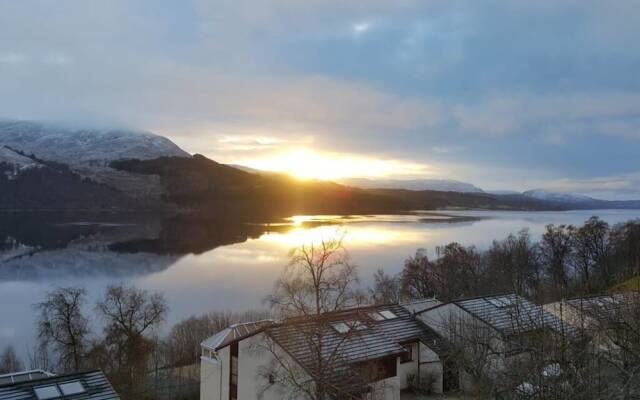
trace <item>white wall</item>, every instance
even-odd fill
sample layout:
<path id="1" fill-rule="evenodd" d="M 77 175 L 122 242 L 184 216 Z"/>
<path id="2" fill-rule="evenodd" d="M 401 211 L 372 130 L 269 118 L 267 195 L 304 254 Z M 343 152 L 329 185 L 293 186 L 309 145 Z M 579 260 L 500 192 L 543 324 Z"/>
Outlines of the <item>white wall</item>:
<path id="1" fill-rule="evenodd" d="M 227 347 L 218 351 L 218 359 L 216 360 L 206 356 L 202 356 L 200 369 L 201 373 L 200 388 L 200 400 L 227 400 L 229 395 L 229 372 L 230 355 L 229 348 Z"/>
<path id="2" fill-rule="evenodd" d="M 251 400 L 255 399 L 268 400 L 280 400 L 286 396 L 286 389 L 277 385 L 269 385 L 268 380 L 263 376 L 269 365 L 273 359 L 271 352 L 264 346 L 265 340 L 264 334 L 260 333 L 239 342 L 238 398 L 244 400 Z"/>
<path id="3" fill-rule="evenodd" d="M 200 399 L 205 400 L 220 400 L 220 383 L 221 365 L 219 361 L 205 356 L 201 357 L 200 374 Z"/>

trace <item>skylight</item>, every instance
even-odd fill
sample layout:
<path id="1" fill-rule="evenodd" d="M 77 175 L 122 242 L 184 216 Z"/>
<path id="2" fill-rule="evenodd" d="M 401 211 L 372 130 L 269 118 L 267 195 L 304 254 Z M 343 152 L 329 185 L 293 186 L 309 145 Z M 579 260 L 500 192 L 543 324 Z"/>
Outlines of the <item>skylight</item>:
<path id="1" fill-rule="evenodd" d="M 72 395 L 86 392 L 81 382 L 77 381 L 72 381 L 70 382 L 59 383 L 59 387 L 64 395 Z"/>
<path id="2" fill-rule="evenodd" d="M 380 313 L 376 312 L 371 312 L 367 314 L 369 315 L 368 316 L 375 321 L 381 321 L 385 319 Z"/>
<path id="3" fill-rule="evenodd" d="M 361 322 L 357 320 L 348 321 L 333 323 L 332 326 L 336 331 L 342 334 L 345 334 L 353 330 L 356 331 L 367 329 L 367 326 Z"/>
<path id="4" fill-rule="evenodd" d="M 386 320 L 398 318 L 392 311 L 388 310 L 384 310 L 379 312 Z"/>
<path id="5" fill-rule="evenodd" d="M 512 298 L 506 297 L 499 297 L 495 298 L 491 298 L 486 300 L 494 306 L 499 308 L 503 308 L 507 307 L 512 306 L 514 302 Z"/>
<path id="6" fill-rule="evenodd" d="M 344 334 L 349 332 L 350 331 L 350 327 L 346 324 L 344 322 L 341 322 L 337 323 L 333 323 L 332 326 L 337 332 Z"/>
<path id="7" fill-rule="evenodd" d="M 52 385 L 48 386 L 43 386 L 34 388 L 35 394 L 38 400 L 44 400 L 57 398 L 61 396 L 61 394 L 56 385 Z"/>

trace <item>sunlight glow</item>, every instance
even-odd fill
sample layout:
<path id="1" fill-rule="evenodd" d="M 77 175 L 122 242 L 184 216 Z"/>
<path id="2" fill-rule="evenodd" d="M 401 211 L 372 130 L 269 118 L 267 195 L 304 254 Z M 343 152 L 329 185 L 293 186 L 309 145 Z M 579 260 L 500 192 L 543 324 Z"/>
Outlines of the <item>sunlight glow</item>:
<path id="1" fill-rule="evenodd" d="M 416 177 L 430 174 L 428 166 L 396 160 L 381 159 L 341 153 L 322 153 L 307 149 L 298 149 L 261 159 L 245 160 L 240 164 L 257 169 L 267 171 L 286 173 L 301 179 L 311 179 L 330 180 L 353 177 L 376 178 L 393 176 L 398 177 Z"/>
<path id="2" fill-rule="evenodd" d="M 258 239 L 263 242 L 281 246 L 285 248 L 294 248 L 302 245 L 319 244 L 324 240 L 328 240 L 342 237 L 344 245 L 350 249 L 375 245 L 388 245 L 402 243 L 419 243 L 424 239 L 425 233 L 423 232 L 417 233 L 409 229 L 405 229 L 398 227 L 384 229 L 378 226 L 369 226 L 362 225 L 358 226 L 323 226 L 311 228 L 299 227 L 295 227 L 285 233 L 266 233 Z"/>

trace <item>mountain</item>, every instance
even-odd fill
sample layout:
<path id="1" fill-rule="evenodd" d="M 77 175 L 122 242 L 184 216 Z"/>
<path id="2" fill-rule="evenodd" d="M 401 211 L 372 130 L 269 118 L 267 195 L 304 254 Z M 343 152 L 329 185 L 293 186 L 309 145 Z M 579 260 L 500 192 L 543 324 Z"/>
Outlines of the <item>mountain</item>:
<path id="1" fill-rule="evenodd" d="M 6 178 L 10 180 L 17 179 L 20 174 L 25 171 L 32 168 L 39 168 L 43 166 L 42 164 L 35 161 L 30 158 L 19 153 L 5 146 L 0 146 L 0 162 Z"/>
<path id="2" fill-rule="evenodd" d="M 561 203 L 578 204 L 583 204 L 592 202 L 597 201 L 602 201 L 587 196 L 574 194 L 557 192 L 540 189 L 536 189 L 534 190 L 530 190 L 523 192 L 523 196 L 537 199 L 541 200 L 557 202 Z"/>
<path id="3" fill-rule="evenodd" d="M 152 160 L 123 160 L 111 162 L 111 166 L 117 170 L 139 175 L 158 176 L 165 190 L 164 199 L 169 203 L 178 205 L 182 209 L 195 210 L 209 213 L 235 215 L 250 218 L 258 218 L 281 215 L 305 214 L 390 212 L 403 209 L 397 199 L 374 194 L 362 189 L 348 187 L 331 182 L 319 181 L 301 181 L 282 174 L 258 174 L 246 172 L 228 165 L 221 164 L 197 154 L 190 158 L 176 157 L 163 157 Z"/>
<path id="4" fill-rule="evenodd" d="M 353 178 L 338 179 L 338 183 L 365 189 L 399 189 L 423 191 L 425 190 L 451 192 L 470 193 L 482 193 L 483 190 L 469 183 L 452 180 L 428 179 L 397 180 L 393 179 L 375 179 Z"/>
<path id="5" fill-rule="evenodd" d="M 59 125 L 28 121 L 0 121 L 0 145 L 25 155 L 30 155 L 37 159 L 66 165 L 73 173 L 97 183 L 103 184 L 122 192 L 135 199 L 146 201 L 158 201 L 165 194 L 158 177 L 140 176 L 119 172 L 109 166 L 111 161 L 123 159 L 134 159 L 147 160 L 165 156 L 190 158 L 190 155 L 168 139 L 152 133 L 117 129 L 77 129 L 64 127 Z"/>
<path id="6" fill-rule="evenodd" d="M 139 210 L 151 207 L 165 208 L 159 204 L 138 202 L 119 190 L 83 177 L 74 172 L 65 164 L 44 161 L 31 156 L 26 156 L 2 146 L 0 153 L 0 209 L 57 210 L 64 209 Z"/>
<path id="7" fill-rule="evenodd" d="M 539 189 L 522 192 L 522 196 L 532 199 L 543 201 L 549 204 L 554 204 L 563 205 L 571 209 L 640 209 L 640 200 L 633 200 L 623 201 L 611 200 L 613 201 L 597 199 L 587 196 L 576 194 L 565 193 Z"/>
<path id="8" fill-rule="evenodd" d="M 27 154 L 32 154 L 41 159 L 63 163 L 73 166 L 106 166 L 113 160 L 134 158 L 143 160 L 157 158 L 163 156 L 189 157 L 188 153 L 181 149 L 167 138 L 147 132 L 123 130 L 93 129 L 74 129 L 52 124 L 28 121 L 0 121 L 0 144 L 23 152 Z"/>
<path id="9" fill-rule="evenodd" d="M 579 208 L 640 208 L 640 202 L 610 202 L 592 199 L 575 199 L 536 191 L 526 194 L 489 194 L 468 183 L 441 180 L 383 181 L 350 180 L 349 185 L 313 180 L 301 181 L 284 174 L 257 172 L 218 163 L 201 155 L 191 156 L 168 139 L 151 133 L 120 130 L 74 129 L 33 122 L 2 121 L 0 125 L 0 209 L 152 211 L 196 211 L 214 216 L 235 219 L 269 219 L 273 217 L 298 214 L 350 214 L 403 212 L 417 209 L 458 208 L 525 210 L 563 210 Z"/>

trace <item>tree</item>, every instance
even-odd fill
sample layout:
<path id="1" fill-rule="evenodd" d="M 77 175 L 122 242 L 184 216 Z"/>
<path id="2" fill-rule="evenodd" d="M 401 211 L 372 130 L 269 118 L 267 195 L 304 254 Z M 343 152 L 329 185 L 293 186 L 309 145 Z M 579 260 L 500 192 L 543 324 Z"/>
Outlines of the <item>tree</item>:
<path id="1" fill-rule="evenodd" d="M 334 384 L 335 372 L 345 365 L 341 357 L 342 344 L 354 333 L 345 334 L 338 343 L 327 343 L 326 339 L 328 330 L 333 329 L 325 316 L 348 307 L 355 307 L 363 302 L 363 297 L 356 287 L 358 280 L 356 267 L 350 262 L 348 253 L 344 247 L 341 236 L 316 243 L 306 244 L 291 250 L 289 263 L 285 267 L 282 277 L 275 283 L 273 293 L 264 300 L 271 306 L 274 313 L 287 319 L 282 323 L 287 325 L 287 333 L 310 349 L 304 368 L 294 360 L 267 334 L 265 344 L 258 346 L 259 350 L 268 352 L 271 356 L 272 363 L 260 373 L 265 381 L 275 383 L 287 389 L 292 399 L 301 396 L 315 400 L 324 400 L 335 397 L 340 398 L 351 398 L 350 394 L 342 391 Z"/>
<path id="2" fill-rule="evenodd" d="M 374 275 L 374 287 L 370 289 L 371 301 L 376 304 L 396 303 L 400 302 L 402 293 L 401 292 L 401 284 L 400 279 L 396 276 L 386 275 L 383 269 L 378 269 Z"/>
<path id="3" fill-rule="evenodd" d="M 610 389 L 608 398 L 625 400 L 636 399 L 640 397 L 640 292 L 630 292 L 623 295 L 618 295 L 602 301 L 601 306 L 583 310 L 595 323 L 593 330 L 600 339 L 601 346 L 605 351 L 600 352 L 599 356 L 614 373 L 614 379 Z"/>
<path id="4" fill-rule="evenodd" d="M 573 259 L 576 265 L 576 270 L 582 281 L 581 283 L 582 289 L 586 294 L 594 291 L 605 290 L 611 285 L 612 281 L 611 271 L 609 267 L 611 247 L 610 242 L 610 232 L 609 225 L 604 221 L 595 216 L 586 221 L 584 225 L 571 231 L 572 235 Z"/>
<path id="5" fill-rule="evenodd" d="M 434 264 L 430 262 L 425 250 L 423 249 L 418 249 L 413 257 L 408 258 L 405 262 L 403 270 L 401 274 L 401 288 L 403 297 L 409 299 L 418 299 L 436 296 L 441 294 L 442 290 L 442 283 L 441 278 L 437 272 Z"/>
<path id="6" fill-rule="evenodd" d="M 213 332 L 218 332 L 228 327 L 232 324 L 246 322 L 268 319 L 271 317 L 270 313 L 264 310 L 250 310 L 242 313 L 234 312 L 211 312 L 197 316 L 192 316 L 181 321 L 172 327 L 167 338 L 167 346 L 168 353 L 166 356 L 168 364 L 173 367 L 193 364 L 199 362 L 199 357 L 201 350 L 200 343 Z"/>
<path id="7" fill-rule="evenodd" d="M 437 296 L 440 300 L 447 301 L 459 298 L 473 296 L 480 294 L 486 286 L 484 282 L 488 278 L 484 270 L 486 265 L 482 254 L 478 252 L 474 246 L 466 247 L 454 242 L 442 247 L 436 247 L 436 252 L 438 256 L 437 265 L 437 270 L 440 277 L 441 284 L 441 288 L 440 292 Z"/>
<path id="8" fill-rule="evenodd" d="M 24 367 L 21 361 L 17 356 L 14 349 L 12 345 L 7 345 L 3 351 L 0 355 L 0 374 L 4 374 L 8 373 L 17 372 L 24 370 Z"/>
<path id="9" fill-rule="evenodd" d="M 150 294 L 146 291 L 132 286 L 110 286 L 105 289 L 104 298 L 96 304 L 96 309 L 105 321 L 104 331 L 105 335 L 104 352 L 110 361 L 111 375 L 115 378 L 114 383 L 123 393 L 123 397 L 135 398 L 134 389 L 140 385 L 147 372 L 149 359 L 154 352 L 156 343 L 150 335 L 151 331 L 165 321 L 168 308 L 163 295 L 158 293 Z"/>
<path id="10" fill-rule="evenodd" d="M 511 234 L 505 239 L 500 241 L 494 241 L 491 247 L 486 253 L 488 274 L 493 278 L 488 285 L 492 293 L 505 292 L 513 292 L 527 297 L 536 298 L 540 296 L 541 275 L 539 257 L 535 246 L 531 242 L 530 235 L 528 229 L 523 229 L 517 235 Z"/>
<path id="11" fill-rule="evenodd" d="M 46 349 L 50 344 L 58 357 L 58 367 L 64 371 L 79 371 L 83 365 L 83 356 L 86 350 L 88 336 L 90 332 L 88 319 L 83 315 L 83 306 L 85 302 L 86 290 L 81 288 L 67 287 L 57 289 L 46 294 L 46 300 L 36 305 L 40 312 L 38 323 L 38 337 L 42 348 Z"/>
<path id="12" fill-rule="evenodd" d="M 356 305 L 363 301 L 363 297 L 354 286 L 359 282 L 356 266 L 351 263 L 348 253 L 343 245 L 343 235 L 336 238 L 324 239 L 318 243 L 304 244 L 291 250 L 289 254 L 289 262 L 285 268 L 281 278 L 276 282 L 273 292 L 265 300 L 276 314 L 282 317 L 317 315 Z"/>
<path id="13" fill-rule="evenodd" d="M 547 270 L 547 274 L 552 284 L 554 297 L 559 298 L 566 297 L 569 287 L 569 282 L 570 274 L 568 270 L 568 261 L 572 250 L 572 246 L 571 232 L 573 228 L 569 226 L 563 225 L 556 226 L 552 224 L 546 225 L 546 230 L 542 237 L 541 248 L 541 254 Z"/>

